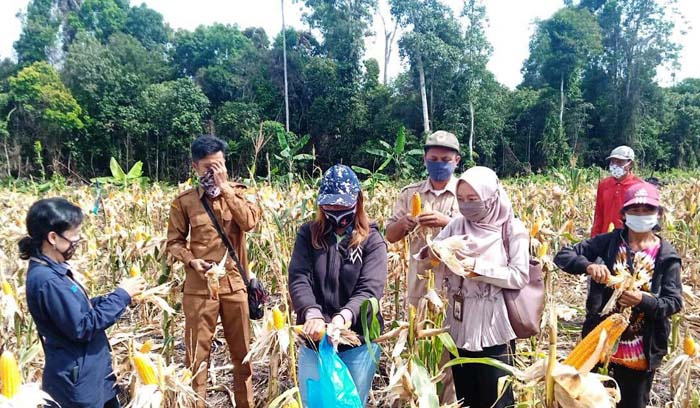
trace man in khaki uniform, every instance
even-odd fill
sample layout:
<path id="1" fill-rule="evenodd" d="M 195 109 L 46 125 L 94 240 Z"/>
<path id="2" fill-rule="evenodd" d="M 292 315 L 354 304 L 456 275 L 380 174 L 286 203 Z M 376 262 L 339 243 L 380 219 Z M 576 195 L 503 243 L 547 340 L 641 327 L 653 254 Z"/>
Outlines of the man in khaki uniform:
<path id="1" fill-rule="evenodd" d="M 457 182 L 454 173 L 461 158 L 459 154 L 460 148 L 459 141 L 454 134 L 444 131 L 438 131 L 428 136 L 424 148 L 424 161 L 430 177 L 426 180 L 409 185 L 402 189 L 387 225 L 386 236 L 388 241 L 394 243 L 404 238 L 418 226 L 425 227 L 419 233 L 413 234 L 409 246 L 411 255 L 416 254 L 426 243 L 425 236 L 429 233 L 434 237 L 454 218 L 460 215 L 456 192 Z M 409 269 L 407 281 L 407 299 L 410 304 L 416 306 L 421 297 L 426 294 L 426 284 L 424 279 L 425 269 L 411 256 L 409 262 Z M 456 397 L 451 370 L 447 370 L 440 396 L 440 402 L 444 404 L 456 402 Z M 420 194 L 424 209 L 418 218 L 411 217 L 411 198 L 416 191 Z M 445 351 L 442 361 L 443 364 L 449 361 L 451 355 Z M 441 282 L 436 279 L 436 286 L 440 288 Z"/>
<path id="2" fill-rule="evenodd" d="M 434 237 L 455 217 L 460 214 L 456 194 L 457 180 L 454 176 L 454 172 L 461 159 L 459 152 L 459 142 L 454 134 L 444 131 L 438 131 L 428 136 L 424 148 L 424 162 L 428 171 L 429 179 L 409 185 L 402 189 L 386 228 L 386 237 L 389 242 L 397 242 L 405 237 L 419 226 L 424 228 L 421 232 L 411 235 L 410 248 L 411 255 L 416 253 L 426 244 L 425 237 L 428 233 Z M 419 262 L 410 257 L 407 284 L 408 290 L 407 299 L 410 304 L 415 306 L 425 293 L 425 280 L 419 278 L 425 274 L 425 269 L 420 267 Z M 423 205 L 423 210 L 421 215 L 415 218 L 410 214 L 412 196 L 416 191 L 420 194 Z M 440 281 L 435 284 L 440 285 Z"/>
<path id="3" fill-rule="evenodd" d="M 228 255 L 225 267 L 227 274 L 219 280 L 218 300 L 212 297 L 207 284 L 206 272 L 216 263 L 222 261 L 227 250 L 201 200 L 206 200 L 214 216 L 231 243 L 243 267 L 247 270 L 245 232 L 252 230 L 260 220 L 260 209 L 244 197 L 245 185 L 229 182 L 224 157 L 226 142 L 212 136 L 202 136 L 192 143 L 193 166 L 200 178 L 199 187 L 190 189 L 179 195 L 171 204 L 167 238 L 167 249 L 175 258 L 185 264 L 186 274 L 182 304 L 185 317 L 186 365 L 198 374 L 193 378 L 193 387 L 202 399 L 196 406 L 205 407 L 210 352 L 217 321 L 220 316 L 234 367 L 234 390 L 236 406 L 240 408 L 254 408 L 251 365 L 242 361 L 249 350 L 250 336 L 249 312 L 246 289 L 240 274 L 234 261 Z"/>

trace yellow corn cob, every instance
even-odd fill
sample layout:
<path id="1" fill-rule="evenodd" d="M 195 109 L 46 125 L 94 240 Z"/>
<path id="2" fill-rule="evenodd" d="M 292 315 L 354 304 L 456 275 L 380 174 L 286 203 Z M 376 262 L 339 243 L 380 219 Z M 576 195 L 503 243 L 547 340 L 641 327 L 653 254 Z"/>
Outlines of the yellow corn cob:
<path id="1" fill-rule="evenodd" d="M 612 348 L 627 327 L 629 321 L 621 314 L 617 313 L 609 316 L 591 331 L 582 341 L 578 343 L 563 363 L 577 369 L 581 368 L 595 350 L 598 345 L 599 340 L 602 330 L 605 329 L 607 336 L 603 350 L 603 353 L 608 353 Z"/>
<path id="2" fill-rule="evenodd" d="M 133 361 L 134 365 L 141 381 L 145 385 L 149 385 L 158 384 L 155 371 L 155 366 L 148 356 L 139 352 L 134 353 Z"/>
<path id="3" fill-rule="evenodd" d="M 572 219 L 568 219 L 562 226 L 560 230 L 560 234 L 566 233 L 573 234 L 574 232 L 574 222 Z"/>
<path id="4" fill-rule="evenodd" d="M 417 191 L 412 195 L 411 200 L 411 214 L 413 217 L 417 217 L 421 214 L 422 210 L 422 204 L 420 195 Z"/>
<path id="5" fill-rule="evenodd" d="M 530 235 L 532 237 L 536 237 L 539 232 L 544 221 L 543 221 L 542 217 L 538 217 L 537 219 L 531 228 Z"/>
<path id="6" fill-rule="evenodd" d="M 303 325 L 296 325 L 291 328 L 293 329 L 295 333 L 300 335 L 303 334 Z M 325 335 L 325 329 L 322 329 L 320 333 L 321 337 L 324 335 Z"/>
<path id="7" fill-rule="evenodd" d="M 286 320 L 284 315 L 279 308 L 280 307 L 275 306 L 272 310 L 272 314 L 273 318 L 274 328 L 278 330 L 284 328 L 285 324 L 285 320 Z"/>
<path id="8" fill-rule="evenodd" d="M 1 394 L 9 399 L 13 398 L 18 393 L 22 380 L 20 371 L 16 360 L 13 354 L 9 350 L 5 350 L 0 357 L 0 379 L 2 382 Z"/>
<path id="9" fill-rule="evenodd" d="M 136 264 L 132 264 L 131 268 L 130 269 L 130 277 L 134 278 L 135 277 L 139 277 L 141 274 L 140 268 Z"/>
<path id="10" fill-rule="evenodd" d="M 686 355 L 692 356 L 698 351 L 697 349 L 697 345 L 692 337 L 689 332 L 686 332 L 686 335 L 684 339 L 684 351 Z"/>
<path id="11" fill-rule="evenodd" d="M 145 235 L 143 232 L 139 231 L 137 231 L 134 238 L 136 242 L 140 242 L 145 240 Z"/>
<path id="12" fill-rule="evenodd" d="M 2 289 L 4 294 L 8 296 L 14 296 L 14 292 L 11 286 L 8 281 L 4 280 L 2 280 Z"/>
<path id="13" fill-rule="evenodd" d="M 153 341 L 150 339 L 149 339 L 140 347 L 139 352 L 142 353 L 149 353 L 153 348 Z"/>
<path id="14" fill-rule="evenodd" d="M 548 250 L 548 246 L 547 243 L 541 243 L 537 250 L 537 257 L 540 259 L 544 258 L 546 255 Z"/>
<path id="15" fill-rule="evenodd" d="M 611 222 L 608 227 L 607 233 L 608 231 L 608 233 L 613 231 L 615 228 L 615 226 L 613 222 Z"/>

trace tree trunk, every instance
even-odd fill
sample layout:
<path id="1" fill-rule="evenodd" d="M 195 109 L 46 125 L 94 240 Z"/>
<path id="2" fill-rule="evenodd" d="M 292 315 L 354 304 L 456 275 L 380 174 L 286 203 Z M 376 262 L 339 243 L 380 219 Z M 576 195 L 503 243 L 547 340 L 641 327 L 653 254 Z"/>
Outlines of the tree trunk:
<path id="1" fill-rule="evenodd" d="M 285 109 L 285 128 L 288 133 L 290 131 L 289 108 L 288 85 L 287 61 L 286 46 L 286 27 L 284 9 L 284 1 L 286 0 L 281 0 L 282 24 L 283 46 L 283 56 L 284 78 L 284 87 Z"/>
<path id="2" fill-rule="evenodd" d="M 425 76 L 422 58 L 419 54 L 417 57 L 417 69 L 419 74 L 420 90 L 421 92 L 422 108 L 424 127 L 424 133 L 429 134 L 430 132 L 430 127 L 428 110 L 428 106 L 425 81 Z"/>
<path id="3" fill-rule="evenodd" d="M 564 127 L 563 120 L 565 99 L 564 96 L 564 76 L 562 72 L 560 83 L 560 102 L 559 125 L 559 137 L 560 143 L 564 143 Z"/>
<path id="4" fill-rule="evenodd" d="M 473 162 L 473 157 L 474 133 L 474 125 L 475 121 L 474 116 L 475 112 L 473 103 L 470 99 L 469 103 L 470 119 L 470 132 L 468 145 L 469 151 L 469 160 Z"/>

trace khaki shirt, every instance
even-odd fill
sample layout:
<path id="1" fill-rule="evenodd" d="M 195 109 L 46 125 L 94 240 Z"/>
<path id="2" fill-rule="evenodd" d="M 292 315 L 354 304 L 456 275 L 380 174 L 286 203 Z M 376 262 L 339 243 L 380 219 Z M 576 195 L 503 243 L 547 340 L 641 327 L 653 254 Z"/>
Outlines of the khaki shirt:
<path id="1" fill-rule="evenodd" d="M 196 272 L 188 265 L 192 259 L 202 259 L 211 263 L 219 263 L 228 251 L 200 200 L 204 192 L 202 188 L 193 188 L 182 193 L 173 201 L 170 210 L 167 238 L 167 249 L 175 258 L 185 264 L 186 275 L 184 287 L 184 294 L 206 295 L 209 293 L 205 276 Z M 260 208 L 243 197 L 246 188 L 243 184 L 231 183 L 232 189 L 214 199 L 206 197 L 211 209 L 237 254 L 245 270 L 248 264 L 245 239 L 245 233 L 253 229 L 260 219 Z M 220 282 L 220 294 L 231 293 L 246 288 L 233 260 L 228 256 L 225 267 L 228 273 Z"/>
<path id="2" fill-rule="evenodd" d="M 456 194 L 458 178 L 452 177 L 443 191 L 434 191 L 429 180 L 422 181 L 409 185 L 402 189 L 395 204 L 392 216 L 388 219 L 389 224 L 394 223 L 410 212 L 412 195 L 419 191 L 424 211 L 437 211 L 451 218 L 456 218 L 460 213 Z M 425 280 L 419 279 L 418 275 L 424 276 L 426 268 L 420 266 L 418 262 L 411 256 L 409 262 L 409 271 L 407 281 L 408 292 L 407 296 L 410 304 L 416 305 L 418 301 L 425 293 Z M 411 255 L 416 254 L 426 243 L 425 236 L 430 233 L 433 238 L 439 234 L 441 228 L 418 228 L 407 237 L 411 238 L 409 247 Z M 438 286 L 442 283 L 435 281 Z"/>

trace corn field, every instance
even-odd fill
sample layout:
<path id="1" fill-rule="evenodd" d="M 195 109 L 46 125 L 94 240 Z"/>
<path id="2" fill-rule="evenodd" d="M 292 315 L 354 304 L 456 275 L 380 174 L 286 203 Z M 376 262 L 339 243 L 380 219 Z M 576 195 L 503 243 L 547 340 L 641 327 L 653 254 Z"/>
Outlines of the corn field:
<path id="1" fill-rule="evenodd" d="M 113 290 L 118 281 L 131 273 L 144 275 L 150 287 L 107 333 L 113 348 L 113 365 L 122 389 L 121 400 L 133 406 L 177 407 L 190 405 L 196 397 L 189 386 L 193 373 L 184 366 L 184 321 L 180 302 L 185 268 L 179 263 L 172 264 L 164 249 L 169 206 L 175 195 L 191 186 L 185 183 L 177 186 L 135 184 L 125 187 L 107 187 L 98 195 L 94 187 L 54 187 L 44 193 L 27 186 L 2 188 L 0 202 L 0 271 L 2 275 L 0 346 L 4 358 L 15 357 L 19 373 L 19 384 L 3 376 L 3 402 L 12 396 L 4 393 L 37 396 L 44 358 L 40 342 L 25 303 L 24 286 L 27 263 L 18 258 L 17 241 L 26 234 L 24 219 L 29 206 L 40 197 L 62 196 L 79 205 L 86 214 L 81 247 L 71 262 L 92 297 Z M 551 406 L 568 404 L 550 392 L 558 387 L 534 372 L 565 360 L 579 339 L 584 313 L 587 279 L 559 272 L 550 260 L 561 247 L 588 237 L 593 217 L 597 178 L 575 170 L 550 177 L 507 180 L 506 185 L 518 217 L 531 229 L 531 256 L 543 262 L 547 276 L 548 299 L 540 336 L 519 341 L 511 378 L 520 406 Z M 254 365 L 255 399 L 259 407 L 298 407 L 295 362 L 297 334 L 287 292 L 287 269 L 298 226 L 315 215 L 316 183 L 271 184 L 252 184 L 250 191 L 263 211 L 261 223 L 247 238 L 251 269 L 273 294 L 268 317 L 253 323 L 255 337 L 249 357 Z M 417 407 L 437 406 L 434 398 L 423 398 L 437 393 L 433 380 L 438 379 L 446 368 L 440 364 L 444 347 L 450 349 L 450 338 L 440 327 L 446 306 L 429 281 L 429 292 L 416 309 L 408 307 L 403 298 L 409 255 L 403 242 L 389 247 L 389 275 L 380 308 L 386 322 L 384 334 L 377 340 L 384 349 L 368 406 Z M 666 210 L 662 235 L 673 243 L 683 258 L 684 310 L 674 317 L 667 364 L 657 374 L 652 393 L 652 406 L 697 407 L 700 384 L 700 355 L 696 341 L 700 334 L 700 177 L 666 179 L 660 188 Z M 230 363 L 222 333 L 217 333 L 210 366 L 209 403 L 216 407 L 232 406 Z M 379 183 L 368 191 L 367 213 L 384 228 L 401 185 Z M 342 336 L 352 343 L 352 332 Z"/>

